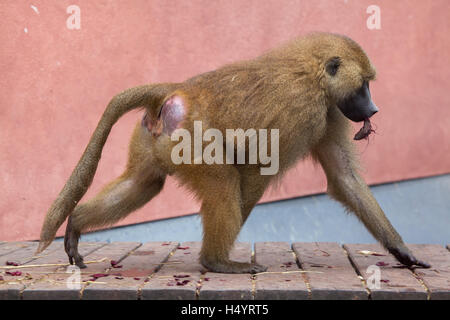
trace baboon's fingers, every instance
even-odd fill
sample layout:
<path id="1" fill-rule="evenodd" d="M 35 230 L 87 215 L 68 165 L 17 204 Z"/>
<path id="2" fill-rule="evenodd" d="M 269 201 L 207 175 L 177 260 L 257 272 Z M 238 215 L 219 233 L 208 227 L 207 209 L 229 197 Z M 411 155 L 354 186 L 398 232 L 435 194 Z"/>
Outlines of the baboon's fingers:
<path id="1" fill-rule="evenodd" d="M 246 273 L 255 274 L 267 271 L 267 267 L 256 263 L 246 263 L 234 261 L 229 261 L 222 263 L 211 263 L 203 259 L 201 262 L 203 266 L 212 272 L 226 273 L 235 274 L 242 273 Z"/>
<path id="2" fill-rule="evenodd" d="M 406 266 L 410 267 L 415 266 L 426 268 L 430 268 L 432 266 L 431 265 L 414 257 L 414 256 L 410 251 L 410 250 L 405 247 L 400 247 L 396 248 L 388 249 L 389 251 L 398 261 Z"/>
<path id="3" fill-rule="evenodd" d="M 416 266 L 426 268 L 430 268 L 431 266 L 431 265 L 427 263 L 420 260 L 416 260 L 418 261 L 415 264 Z"/>

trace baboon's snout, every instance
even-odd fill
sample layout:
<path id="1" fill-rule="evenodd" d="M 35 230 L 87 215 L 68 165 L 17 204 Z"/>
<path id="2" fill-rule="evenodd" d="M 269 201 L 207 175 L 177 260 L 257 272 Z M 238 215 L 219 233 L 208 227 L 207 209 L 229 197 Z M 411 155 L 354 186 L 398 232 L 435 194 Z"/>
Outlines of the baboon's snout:
<path id="1" fill-rule="evenodd" d="M 337 104 L 339 108 L 346 117 L 355 122 L 359 122 L 369 118 L 379 111 L 378 107 L 372 101 L 368 82 L 364 82 L 360 89 L 359 89 L 352 95 L 343 101 Z"/>

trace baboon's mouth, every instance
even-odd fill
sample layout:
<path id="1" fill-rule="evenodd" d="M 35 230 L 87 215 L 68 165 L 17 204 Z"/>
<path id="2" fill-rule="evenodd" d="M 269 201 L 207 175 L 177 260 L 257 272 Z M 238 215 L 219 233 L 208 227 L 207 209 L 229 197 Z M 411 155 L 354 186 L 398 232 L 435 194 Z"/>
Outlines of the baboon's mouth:
<path id="1" fill-rule="evenodd" d="M 367 139 L 370 134 L 375 131 L 372 128 L 369 118 L 365 118 L 363 127 L 355 134 L 354 139 L 355 140 Z"/>

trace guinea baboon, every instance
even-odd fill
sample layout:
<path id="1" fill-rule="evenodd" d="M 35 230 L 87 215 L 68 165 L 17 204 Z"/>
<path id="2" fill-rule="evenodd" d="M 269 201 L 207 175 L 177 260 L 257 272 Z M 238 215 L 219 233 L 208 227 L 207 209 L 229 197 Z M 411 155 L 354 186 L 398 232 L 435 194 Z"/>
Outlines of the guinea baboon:
<path id="1" fill-rule="evenodd" d="M 104 113 L 84 153 L 69 179 L 48 212 L 42 230 L 38 252 L 44 250 L 51 242 L 64 220 L 69 217 L 65 237 L 65 248 L 71 262 L 84 267 L 83 259 L 78 252 L 78 243 L 81 232 L 90 228 L 112 224 L 148 202 L 162 190 L 166 175 L 172 175 L 189 188 L 201 202 L 201 215 L 204 231 L 200 262 L 210 271 L 230 273 L 262 272 L 266 267 L 252 263 L 242 263 L 229 260 L 229 252 L 245 220 L 270 183 L 277 179 L 300 159 L 309 155 L 322 166 L 326 174 L 329 194 L 357 216 L 377 240 L 404 265 L 429 267 L 426 263 L 415 258 L 388 220 L 359 173 L 353 144 L 349 136 L 350 120 L 357 122 L 364 121 L 364 127 L 354 136 L 355 141 L 366 137 L 372 132 L 369 119 L 378 110 L 371 100 L 368 82 L 375 78 L 375 70 L 362 48 L 354 41 L 344 36 L 325 33 L 312 33 L 252 60 L 239 62 L 194 77 L 182 83 L 165 83 L 141 86 L 123 91 L 112 99 Z M 262 175 L 259 170 L 265 165 L 259 161 L 255 164 L 196 164 L 175 164 L 170 157 L 175 143 L 170 136 L 180 128 L 194 134 L 194 121 L 201 121 L 204 129 L 213 128 L 223 133 L 228 129 L 279 129 L 279 172 L 275 175 Z M 113 125 L 124 113 L 140 107 L 145 108 L 145 116 L 135 129 L 131 140 L 126 171 L 118 178 L 110 183 L 94 198 L 82 204 L 77 204 L 92 182 L 106 139 Z"/>

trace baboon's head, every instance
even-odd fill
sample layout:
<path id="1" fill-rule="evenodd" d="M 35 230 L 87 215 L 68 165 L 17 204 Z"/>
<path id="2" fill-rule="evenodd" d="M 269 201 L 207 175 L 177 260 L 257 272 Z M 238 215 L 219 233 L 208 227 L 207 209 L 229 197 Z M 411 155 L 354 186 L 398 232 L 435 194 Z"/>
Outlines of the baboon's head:
<path id="1" fill-rule="evenodd" d="M 351 120 L 357 122 L 367 120 L 379 110 L 372 101 L 369 89 L 369 82 L 375 78 L 376 72 L 369 59 L 360 46 L 352 40 L 344 36 L 331 34 L 320 34 L 312 34 L 309 40 L 312 47 L 312 53 L 320 62 L 320 68 L 322 68 L 323 82 L 329 98 L 333 105 L 337 105 L 344 115 Z"/>

